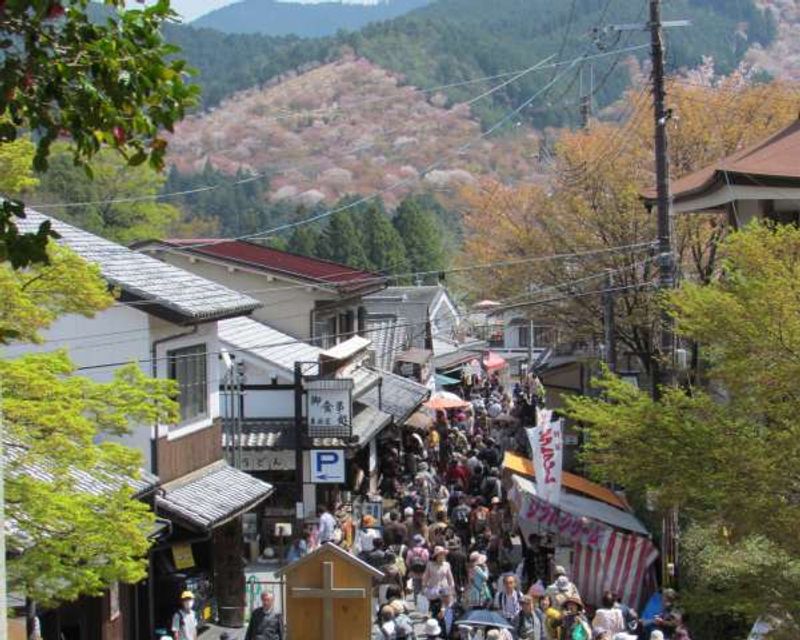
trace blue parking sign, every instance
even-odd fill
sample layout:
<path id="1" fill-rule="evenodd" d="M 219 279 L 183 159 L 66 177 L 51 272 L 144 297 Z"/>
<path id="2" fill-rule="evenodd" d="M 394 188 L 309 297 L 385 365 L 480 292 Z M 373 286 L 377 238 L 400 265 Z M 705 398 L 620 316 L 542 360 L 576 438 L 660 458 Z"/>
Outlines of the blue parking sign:
<path id="1" fill-rule="evenodd" d="M 345 482 L 345 458 L 343 450 L 325 449 L 310 450 L 311 483 L 333 483 L 340 484 Z"/>

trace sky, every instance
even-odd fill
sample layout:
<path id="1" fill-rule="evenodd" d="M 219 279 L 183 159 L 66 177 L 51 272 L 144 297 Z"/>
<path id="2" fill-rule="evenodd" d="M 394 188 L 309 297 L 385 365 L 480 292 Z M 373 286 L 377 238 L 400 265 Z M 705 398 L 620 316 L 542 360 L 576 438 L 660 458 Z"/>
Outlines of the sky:
<path id="1" fill-rule="evenodd" d="M 184 19 L 187 22 L 213 10 L 234 2 L 238 0 L 171 0 L 171 5 Z M 372 4 L 375 0 L 339 0 L 352 4 Z M 303 3 L 317 3 L 330 0 L 288 0 Z"/>

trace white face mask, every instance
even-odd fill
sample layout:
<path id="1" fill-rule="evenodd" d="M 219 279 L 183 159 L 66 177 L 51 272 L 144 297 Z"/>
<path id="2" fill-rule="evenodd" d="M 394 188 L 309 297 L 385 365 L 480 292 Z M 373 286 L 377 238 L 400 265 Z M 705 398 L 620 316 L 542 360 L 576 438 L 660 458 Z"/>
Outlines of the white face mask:
<path id="1" fill-rule="evenodd" d="M 189 611 L 193 609 L 194 605 L 194 600 L 184 600 L 183 602 L 183 606 L 186 611 Z"/>

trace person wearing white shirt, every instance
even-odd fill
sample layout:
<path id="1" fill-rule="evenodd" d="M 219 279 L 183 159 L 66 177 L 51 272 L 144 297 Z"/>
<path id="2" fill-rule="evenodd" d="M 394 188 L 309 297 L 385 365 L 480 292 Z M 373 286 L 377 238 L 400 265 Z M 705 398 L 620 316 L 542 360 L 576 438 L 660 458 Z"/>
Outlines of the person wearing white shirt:
<path id="1" fill-rule="evenodd" d="M 319 518 L 319 528 L 318 539 L 320 544 L 324 544 L 325 542 L 334 541 L 335 531 L 337 523 L 335 517 L 331 514 L 326 506 L 323 505 L 318 508 Z"/>

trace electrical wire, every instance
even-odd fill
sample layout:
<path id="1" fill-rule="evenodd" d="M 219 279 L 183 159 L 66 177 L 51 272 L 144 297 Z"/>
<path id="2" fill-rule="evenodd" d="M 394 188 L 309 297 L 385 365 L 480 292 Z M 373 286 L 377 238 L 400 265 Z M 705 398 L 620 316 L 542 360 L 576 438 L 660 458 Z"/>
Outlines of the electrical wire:
<path id="1" fill-rule="evenodd" d="M 58 208 L 67 208 L 100 205 L 118 204 L 157 200 L 188 195 L 245 184 L 277 174 L 273 171 L 251 175 L 235 181 L 214 185 L 207 185 L 191 189 L 157 194 L 151 194 L 112 199 L 76 202 L 44 203 L 28 205 L 33 209 L 40 209 L 44 210 Z M 522 73 L 559 66 L 572 65 L 575 61 L 556 62 L 551 65 L 534 66 L 522 71 Z M 585 59 L 592 59 L 599 58 L 618 53 L 615 51 L 598 53 Z M 506 86 L 508 81 L 496 86 L 489 92 L 484 92 L 483 98 Z M 648 45 L 641 45 L 634 47 L 629 47 L 631 51 L 643 48 Z M 296 169 L 295 166 L 281 171 L 286 172 Z M 508 74 L 517 74 L 521 72 L 508 72 Z M 230 239 L 245 239 L 243 238 L 228 238 Z M 381 192 L 372 197 L 377 197 Z M 499 74 L 499 77 L 507 74 Z"/>

